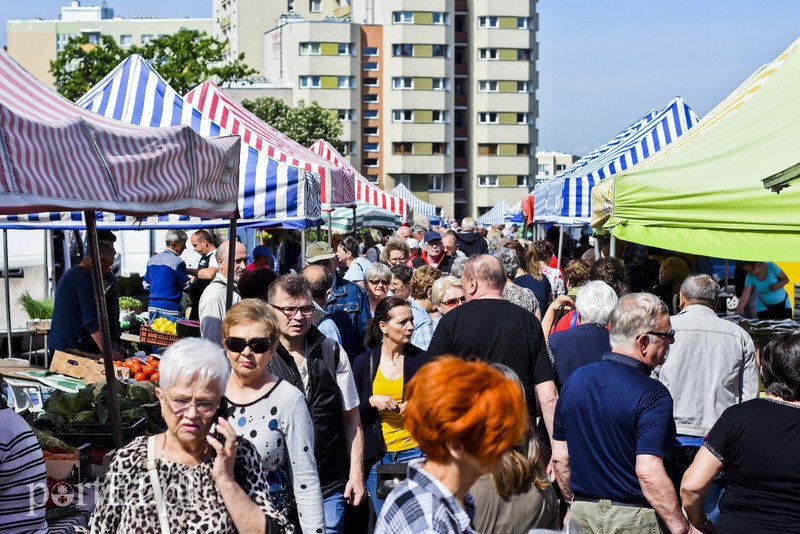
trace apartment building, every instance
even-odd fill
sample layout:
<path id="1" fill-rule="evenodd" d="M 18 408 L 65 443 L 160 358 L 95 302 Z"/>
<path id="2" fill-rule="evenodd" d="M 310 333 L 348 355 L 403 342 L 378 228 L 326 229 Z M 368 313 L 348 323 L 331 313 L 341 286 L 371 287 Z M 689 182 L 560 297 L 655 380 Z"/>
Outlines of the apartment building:
<path id="1" fill-rule="evenodd" d="M 58 52 L 63 49 L 71 36 L 88 35 L 90 42 L 99 42 L 101 35 L 110 35 L 123 47 L 145 44 L 153 38 L 174 33 L 182 28 L 193 29 L 211 34 L 214 27 L 211 19 L 184 18 L 178 19 L 136 18 L 127 19 L 114 16 L 114 9 L 104 6 L 82 6 L 79 1 L 73 0 L 70 6 L 62 6 L 60 19 L 7 20 L 7 50 L 11 56 L 36 77 L 50 87 L 54 89 L 54 80 L 49 71 L 51 61 L 55 60 Z"/>
<path id="2" fill-rule="evenodd" d="M 558 151 L 543 151 L 536 151 L 537 169 L 535 178 L 537 183 L 543 181 L 549 180 L 568 168 L 580 158 L 575 155 Z"/>
<path id="3" fill-rule="evenodd" d="M 533 187 L 537 169 L 535 151 L 537 140 L 536 120 L 538 110 L 535 92 L 538 86 L 535 0 L 500 3 L 487 0 L 361 0 L 352 3 L 346 0 L 214 0 L 214 34 L 230 40 L 230 57 L 244 52 L 248 63 L 270 82 L 253 86 L 239 85 L 231 94 L 239 100 L 268 95 L 279 97 L 292 104 L 315 101 L 335 113 L 343 123 L 350 161 L 370 180 L 389 190 L 401 182 L 424 200 L 440 206 L 445 215 L 459 218 L 484 212 L 502 199 L 515 204 Z"/>

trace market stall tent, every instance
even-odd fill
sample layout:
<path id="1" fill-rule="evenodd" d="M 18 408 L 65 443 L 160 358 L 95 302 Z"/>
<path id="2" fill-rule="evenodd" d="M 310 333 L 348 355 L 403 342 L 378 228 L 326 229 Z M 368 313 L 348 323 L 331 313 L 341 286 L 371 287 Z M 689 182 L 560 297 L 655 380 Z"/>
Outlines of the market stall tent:
<path id="1" fill-rule="evenodd" d="M 517 204 L 513 211 L 512 208 L 506 201 L 500 201 L 488 211 L 476 219 L 476 223 L 481 226 L 489 226 L 502 224 L 510 220 L 512 215 L 520 211 L 520 204 Z"/>
<path id="2" fill-rule="evenodd" d="M 534 221 L 539 222 L 553 222 L 566 225 L 589 225 L 591 215 L 591 188 L 601 181 L 635 166 L 657 153 L 689 131 L 700 120 L 682 98 L 676 97 L 659 111 L 651 110 L 629 126 L 609 142 L 590 153 L 550 180 L 537 185 L 534 191 L 535 201 Z"/>
<path id="3" fill-rule="evenodd" d="M 412 211 L 416 214 L 423 215 L 432 219 L 438 219 L 438 209 L 435 205 L 428 203 L 417 197 L 407 188 L 401 183 L 400 183 L 391 191 L 392 195 L 404 199 Z"/>
<path id="4" fill-rule="evenodd" d="M 800 98 L 800 53 L 796 41 L 782 56 L 783 62 L 749 98 L 742 102 L 735 113 L 731 113 L 680 149 L 639 171 L 634 171 L 618 178 L 615 184 L 613 214 L 606 224 L 617 238 L 668 249 L 715 257 L 767 261 L 799 261 L 800 255 L 800 187 L 790 186 L 777 195 L 763 187 L 762 179 L 794 166 L 800 161 Z"/>
<path id="5" fill-rule="evenodd" d="M 344 234 L 353 232 L 356 228 L 395 228 L 399 226 L 401 222 L 400 216 L 393 212 L 362 202 L 358 202 L 354 211 L 351 207 L 338 208 L 331 213 L 330 228 L 327 219 L 322 228 L 330 229 L 332 233 Z M 355 210 L 355 228 L 353 216 Z"/>

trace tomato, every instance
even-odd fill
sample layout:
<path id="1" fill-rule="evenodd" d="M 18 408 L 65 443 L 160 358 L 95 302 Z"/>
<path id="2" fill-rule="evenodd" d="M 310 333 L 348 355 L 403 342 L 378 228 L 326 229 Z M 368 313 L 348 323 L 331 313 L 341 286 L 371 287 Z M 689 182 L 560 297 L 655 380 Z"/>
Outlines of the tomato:
<path id="1" fill-rule="evenodd" d="M 159 381 L 160 377 L 160 373 L 156 371 L 151 375 L 150 376 L 150 380 L 157 383 Z"/>
<path id="2" fill-rule="evenodd" d="M 137 363 L 137 359 L 133 358 L 131 359 L 125 360 L 123 364 L 124 367 L 132 368 L 135 363 Z"/>
<path id="3" fill-rule="evenodd" d="M 142 368 L 142 372 L 149 377 L 151 375 L 156 371 L 155 367 L 151 365 L 144 365 Z"/>
<path id="4" fill-rule="evenodd" d="M 147 357 L 146 361 L 147 363 L 152 365 L 155 363 L 159 362 L 159 358 L 154 355 L 151 355 Z"/>
<path id="5" fill-rule="evenodd" d="M 114 361 L 113 364 L 115 366 L 123 366 L 123 363 L 119 361 Z"/>
<path id="6" fill-rule="evenodd" d="M 137 360 L 136 360 L 131 367 L 134 373 L 138 373 L 142 372 L 142 367 L 141 363 Z"/>
<path id="7" fill-rule="evenodd" d="M 150 363 L 154 368 L 158 369 L 160 364 L 160 360 L 156 359 L 151 363 Z"/>
<path id="8" fill-rule="evenodd" d="M 134 377 L 136 381 L 143 381 L 147 380 L 147 376 L 142 372 L 137 372 Z"/>

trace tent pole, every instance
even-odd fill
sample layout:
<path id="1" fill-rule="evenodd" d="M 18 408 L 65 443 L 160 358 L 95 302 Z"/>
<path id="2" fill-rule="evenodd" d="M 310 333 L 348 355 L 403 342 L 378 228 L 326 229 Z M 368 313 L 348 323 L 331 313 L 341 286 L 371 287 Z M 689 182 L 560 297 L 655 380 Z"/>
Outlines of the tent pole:
<path id="1" fill-rule="evenodd" d="M 49 259 L 48 250 L 48 230 L 45 230 L 43 237 L 43 256 L 43 294 L 46 299 L 49 294 L 48 291 L 48 279 L 49 275 L 48 270 Z"/>
<path id="2" fill-rule="evenodd" d="M 306 230 L 305 228 L 301 230 L 301 243 L 300 260 L 301 270 L 305 263 L 305 256 L 307 244 Z"/>
<path id="3" fill-rule="evenodd" d="M 95 211 L 86 210 L 84 214 L 87 232 L 88 250 L 91 260 L 91 267 L 96 307 L 101 336 L 103 361 L 109 395 L 109 409 L 111 416 L 115 446 L 118 450 L 124 445 L 123 440 L 121 419 L 117 394 L 117 383 L 114 370 L 109 321 L 106 305 L 105 295 L 99 250 Z"/>
<path id="4" fill-rule="evenodd" d="M 595 256 L 595 261 L 600 259 L 601 257 L 601 253 L 600 236 L 596 235 L 595 238 L 594 246 Z"/>
<path id="5" fill-rule="evenodd" d="M 609 256 L 612 257 L 616 257 L 616 239 L 612 232 L 610 239 L 610 243 Z"/>
<path id="6" fill-rule="evenodd" d="M 327 213 L 328 217 L 328 243 L 331 247 L 332 249 L 332 233 L 333 235 L 332 226 L 332 211 L 328 211 Z"/>
<path id="7" fill-rule="evenodd" d="M 557 258 L 558 264 L 558 268 L 561 269 L 562 263 L 563 240 L 564 230 L 563 226 L 559 225 L 558 224 L 559 232 L 558 253 Z"/>
<path id="8" fill-rule="evenodd" d="M 3 228 L 4 272 L 5 301 L 6 309 L 6 320 L 7 332 L 8 354 L 9 357 L 13 357 L 12 344 L 11 308 L 10 301 L 11 298 L 10 293 L 9 262 L 8 257 L 8 241 L 7 230 Z"/>
<path id="9" fill-rule="evenodd" d="M 356 206 L 353 206 L 352 210 L 353 212 L 353 237 L 357 239 L 357 223 L 356 216 L 357 218 L 356 211 Z"/>
<path id="10" fill-rule="evenodd" d="M 236 240 L 236 234 L 237 220 L 235 217 L 230 219 L 229 231 L 227 264 L 226 283 L 226 311 L 229 310 L 232 305 L 235 270 L 236 264 L 235 260 Z"/>

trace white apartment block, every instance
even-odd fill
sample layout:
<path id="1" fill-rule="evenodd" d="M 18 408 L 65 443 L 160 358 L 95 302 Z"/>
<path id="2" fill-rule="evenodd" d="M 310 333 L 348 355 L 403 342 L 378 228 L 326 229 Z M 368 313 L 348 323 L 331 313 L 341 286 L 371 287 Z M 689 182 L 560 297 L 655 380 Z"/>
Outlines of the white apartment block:
<path id="1" fill-rule="evenodd" d="M 545 181 L 551 179 L 568 168 L 580 158 L 575 155 L 558 151 L 546 151 L 542 150 L 536 152 L 537 165 L 536 178 L 536 182 Z"/>
<path id="2" fill-rule="evenodd" d="M 251 86 L 239 85 L 230 93 L 239 100 L 272 95 L 291 103 L 316 101 L 342 119 L 351 162 L 367 177 L 388 190 L 402 182 L 419 197 L 441 207 L 444 215 L 459 217 L 483 213 L 502 199 L 514 204 L 532 189 L 537 172 L 536 152 L 538 107 L 535 93 L 538 86 L 535 0 L 492 2 L 484 0 L 360 0 L 351 5 L 346 0 L 213 0 L 215 36 L 230 39 L 230 57 L 244 52 L 246 62 L 270 82 Z"/>

